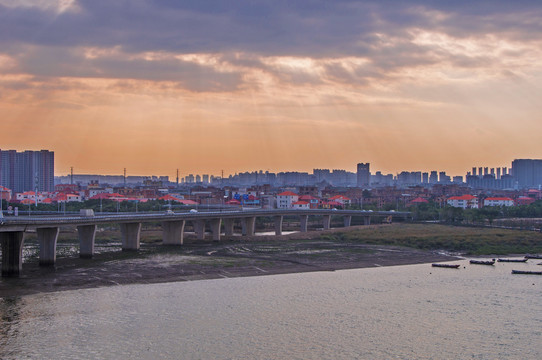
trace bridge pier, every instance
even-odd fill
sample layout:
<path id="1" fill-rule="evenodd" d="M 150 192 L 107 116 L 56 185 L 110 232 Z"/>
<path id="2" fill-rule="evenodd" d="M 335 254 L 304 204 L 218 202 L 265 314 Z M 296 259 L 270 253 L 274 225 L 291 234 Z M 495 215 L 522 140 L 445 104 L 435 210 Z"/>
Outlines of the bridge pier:
<path id="1" fill-rule="evenodd" d="M 331 221 L 331 215 L 323 215 L 323 228 L 324 230 L 328 230 L 330 229 Z"/>
<path id="2" fill-rule="evenodd" d="M 135 250 L 139 250 L 140 246 L 140 241 L 141 223 L 121 223 L 120 226 L 121 230 L 122 246 L 122 250 L 125 251 Z"/>
<path id="3" fill-rule="evenodd" d="M 222 219 L 218 218 L 219 219 L 211 219 L 210 222 L 211 231 L 212 233 L 212 237 L 213 241 L 220 241 L 221 231 L 221 225 Z"/>
<path id="4" fill-rule="evenodd" d="M 24 240 L 24 231 L 13 231 L 11 232 L 0 232 L 0 241 L 2 252 L 2 269 L 1 273 L 2 277 L 18 277 L 22 269 L 22 252 Z"/>
<path id="5" fill-rule="evenodd" d="M 364 225 L 370 225 L 371 221 L 371 217 L 370 216 L 366 216 L 362 219 L 364 219 Z"/>
<path id="6" fill-rule="evenodd" d="M 282 235 L 282 230 L 283 216 L 275 216 L 274 219 L 275 235 Z"/>
<path id="7" fill-rule="evenodd" d="M 165 245 L 182 245 L 184 240 L 184 233 L 185 221 L 183 220 L 181 221 L 166 221 L 162 222 L 162 228 L 163 236 L 162 243 Z"/>
<path id="8" fill-rule="evenodd" d="M 193 222 L 194 230 L 196 234 L 197 240 L 204 240 L 205 238 L 205 221 L 203 220 L 196 220 L 194 221 Z"/>
<path id="9" fill-rule="evenodd" d="M 351 226 L 351 222 L 352 216 L 348 215 L 349 216 L 345 216 L 343 217 L 344 223 L 344 227 L 349 227 Z"/>
<path id="10" fill-rule="evenodd" d="M 59 227 L 54 227 L 50 228 L 36 228 L 39 245 L 39 266 L 50 266 L 55 264 L 56 260 L 56 248 L 59 231 Z"/>
<path id="11" fill-rule="evenodd" d="M 307 232 L 308 226 L 308 215 L 300 215 L 300 232 Z"/>
<path id="12" fill-rule="evenodd" d="M 255 232 L 255 222 L 256 218 L 254 217 L 248 217 L 246 218 L 242 218 L 242 223 L 243 233 L 241 233 L 245 236 L 254 236 Z"/>
<path id="13" fill-rule="evenodd" d="M 80 246 L 80 258 L 92 258 L 94 253 L 94 246 L 96 230 L 97 225 L 81 225 L 77 226 L 79 240 Z"/>
<path id="14" fill-rule="evenodd" d="M 228 236 L 233 236 L 234 232 L 234 219 L 230 218 L 225 218 L 224 221 L 225 235 Z"/>

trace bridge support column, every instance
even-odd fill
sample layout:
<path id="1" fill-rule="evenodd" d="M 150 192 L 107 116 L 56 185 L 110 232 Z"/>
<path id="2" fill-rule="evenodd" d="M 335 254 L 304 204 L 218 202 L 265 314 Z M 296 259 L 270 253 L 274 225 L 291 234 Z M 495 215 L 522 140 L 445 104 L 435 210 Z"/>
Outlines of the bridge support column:
<path id="1" fill-rule="evenodd" d="M 325 230 L 329 230 L 330 228 L 331 220 L 331 216 L 329 215 L 324 215 L 323 218 L 323 229 Z"/>
<path id="2" fill-rule="evenodd" d="M 139 250 L 140 246 L 140 241 L 141 223 L 121 223 L 120 226 L 121 230 L 122 244 L 122 250 L 125 251 L 135 250 Z"/>
<path id="3" fill-rule="evenodd" d="M 80 246 L 80 258 L 92 258 L 94 253 L 94 246 L 96 230 L 96 225 L 81 225 L 77 227 Z"/>
<path id="4" fill-rule="evenodd" d="M 13 232 L 0 232 L 0 241 L 2 252 L 2 269 L 1 273 L 2 277 L 18 277 L 22 269 L 22 252 L 24 240 L 24 231 L 17 231 Z"/>
<path id="5" fill-rule="evenodd" d="M 234 232 L 234 219 L 228 218 L 230 219 L 224 219 L 224 223 L 225 233 L 226 236 L 233 236 Z"/>
<path id="6" fill-rule="evenodd" d="M 249 217 L 247 218 L 242 218 L 243 235 L 248 236 L 254 236 L 255 232 L 255 222 L 256 218 L 254 217 Z"/>
<path id="7" fill-rule="evenodd" d="M 370 225 L 371 219 L 371 217 L 370 216 L 366 216 L 362 219 L 364 219 L 364 225 Z"/>
<path id="8" fill-rule="evenodd" d="M 205 221 L 203 220 L 195 220 L 193 223 L 195 233 L 198 240 L 204 240 L 205 238 Z"/>
<path id="9" fill-rule="evenodd" d="M 275 216 L 274 219 L 275 234 L 278 235 L 282 235 L 282 230 L 283 216 Z"/>
<path id="10" fill-rule="evenodd" d="M 59 227 L 55 227 L 51 228 L 37 228 L 37 236 L 39 244 L 39 266 L 50 266 L 55 264 L 56 260 L 56 248 L 59 231 Z"/>
<path id="11" fill-rule="evenodd" d="M 210 222 L 211 231 L 212 233 L 212 237 L 213 241 L 220 241 L 221 229 L 221 225 L 222 219 L 218 218 L 220 219 L 211 219 Z"/>
<path id="12" fill-rule="evenodd" d="M 351 222 L 352 216 L 351 216 L 347 215 L 349 216 L 344 216 L 344 227 L 349 227 L 351 226 Z"/>
<path id="13" fill-rule="evenodd" d="M 308 215 L 301 215 L 300 218 L 300 232 L 307 232 L 308 226 Z"/>
<path id="14" fill-rule="evenodd" d="M 184 233 L 185 221 L 183 220 L 181 221 L 166 221 L 162 222 L 162 228 L 163 236 L 162 243 L 165 245 L 183 245 Z"/>

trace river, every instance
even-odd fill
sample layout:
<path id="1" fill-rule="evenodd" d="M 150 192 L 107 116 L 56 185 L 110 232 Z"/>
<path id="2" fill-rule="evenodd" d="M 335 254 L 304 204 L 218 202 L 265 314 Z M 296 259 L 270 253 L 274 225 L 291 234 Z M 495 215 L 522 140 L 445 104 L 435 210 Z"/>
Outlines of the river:
<path id="1" fill-rule="evenodd" d="M 498 263 L 494 266 L 469 265 L 467 260 L 461 260 L 461 269 L 433 268 L 428 264 L 350 270 L 155 284 L 129 285 L 77 290 L 0 299 L 0 359 L 11 359 L 321 359 L 542 359 L 542 276 L 512 275 L 511 269 L 542 270 L 538 260 L 531 260 L 526 264 Z"/>

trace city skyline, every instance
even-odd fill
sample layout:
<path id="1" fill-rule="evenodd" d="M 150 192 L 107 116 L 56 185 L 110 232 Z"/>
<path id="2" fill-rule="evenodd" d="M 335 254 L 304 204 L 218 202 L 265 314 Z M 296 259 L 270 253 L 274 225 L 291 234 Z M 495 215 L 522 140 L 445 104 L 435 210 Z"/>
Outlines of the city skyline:
<path id="1" fill-rule="evenodd" d="M 232 174 L 248 171 L 311 171 L 316 168 L 343 169 L 355 172 L 357 162 L 371 163 L 371 172 L 396 173 L 403 171 L 445 171 L 451 175 L 464 175 L 474 166 L 509 167 L 514 159 L 541 159 L 542 67 L 542 7 L 534 1 L 453 2 L 441 1 L 319 1 L 203 2 L 123 2 L 76 0 L 0 0 L 0 88 L 1 148 L 22 151 L 48 149 L 55 152 L 55 173 L 68 174 L 72 165 L 77 173 L 120 174 L 125 167 L 131 175 L 160 174 L 175 178 L 176 168 L 183 174 Z"/>
<path id="2" fill-rule="evenodd" d="M 262 168 L 252 169 L 241 169 L 231 172 L 227 172 L 222 169 L 210 172 L 184 171 L 181 169 L 166 170 L 161 172 L 149 173 L 135 173 L 130 171 L 130 169 L 120 167 L 117 171 L 104 172 L 97 169 L 91 170 L 87 172 L 80 171 L 76 166 L 70 166 L 64 171 L 58 171 L 55 160 L 55 176 L 70 176 L 71 170 L 78 175 L 97 175 L 122 176 L 125 169 L 128 176 L 134 176 L 138 177 L 145 176 L 167 176 L 171 179 L 175 179 L 177 174 L 177 170 L 179 170 L 179 179 L 189 175 L 206 175 L 220 177 L 223 170 L 225 177 L 243 173 L 264 172 L 276 173 L 285 172 L 306 172 L 312 174 L 314 170 L 319 170 L 321 169 L 333 171 L 334 170 L 345 171 L 353 173 L 357 173 L 357 163 L 345 168 L 333 167 L 317 167 L 297 169 L 292 168 L 286 169 L 266 169 Z M 377 172 L 384 174 L 398 175 L 402 172 L 415 172 L 430 173 L 435 171 L 439 172 L 443 171 L 451 176 L 464 176 L 471 172 L 472 168 L 481 169 L 485 168 L 492 169 L 506 168 L 511 170 L 512 162 L 518 158 L 505 162 L 500 162 L 505 165 L 492 166 L 478 162 L 475 162 L 469 166 L 465 167 L 464 171 L 457 173 L 452 173 L 442 167 L 424 170 L 418 169 L 409 169 L 404 167 L 390 171 L 386 171 L 381 168 L 374 168 L 370 161 L 371 167 L 370 173 L 374 175 Z M 57 157 L 59 154 L 53 149 L 9 149 L 11 151 L 23 152 L 26 151 L 36 152 L 43 151 L 54 151 Z M 227 164 L 224 168 L 228 168 Z"/>

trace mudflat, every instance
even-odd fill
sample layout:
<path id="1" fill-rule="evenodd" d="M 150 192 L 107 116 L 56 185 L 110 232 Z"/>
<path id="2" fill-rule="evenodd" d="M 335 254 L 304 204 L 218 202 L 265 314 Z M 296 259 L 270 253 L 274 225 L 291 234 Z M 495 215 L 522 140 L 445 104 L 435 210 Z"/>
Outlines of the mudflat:
<path id="1" fill-rule="evenodd" d="M 322 235 L 334 230 L 290 234 L 281 236 L 225 237 L 219 242 L 191 243 L 180 246 L 165 246 L 157 242 L 142 242 L 140 251 L 107 251 L 96 254 L 92 259 L 81 259 L 75 256 L 58 257 L 54 267 L 40 267 L 36 259 L 23 264 L 23 271 L 19 278 L 0 278 L 0 297 L 11 297 L 38 293 L 128 284 L 184 281 L 318 271 L 332 271 L 344 269 L 414 264 L 453 260 L 457 258 L 435 251 L 427 251 L 397 246 L 371 245 L 356 240 L 328 238 Z"/>

